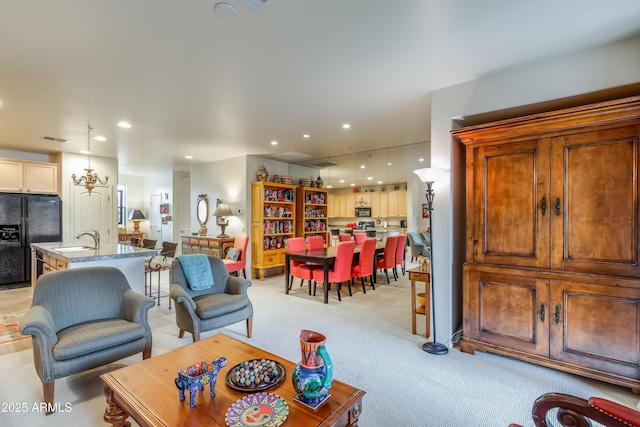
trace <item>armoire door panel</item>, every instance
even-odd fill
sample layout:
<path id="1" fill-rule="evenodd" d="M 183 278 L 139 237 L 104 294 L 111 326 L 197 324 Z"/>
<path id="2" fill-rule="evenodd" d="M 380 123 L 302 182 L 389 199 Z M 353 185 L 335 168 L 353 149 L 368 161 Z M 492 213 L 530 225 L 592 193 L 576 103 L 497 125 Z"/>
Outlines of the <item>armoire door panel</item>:
<path id="1" fill-rule="evenodd" d="M 548 267 L 548 213 L 543 213 L 542 202 L 548 191 L 547 179 L 549 162 L 548 141 L 535 140 L 501 146 L 478 148 L 476 164 L 478 168 L 475 179 L 480 187 L 476 193 L 475 237 L 474 260 L 479 262 L 508 265 L 544 267 Z"/>
<path id="2" fill-rule="evenodd" d="M 635 288 L 626 288 L 600 285 L 558 281 L 551 281 L 551 302 L 553 314 L 550 330 L 551 343 L 550 350 L 551 358 L 588 367 L 595 368 L 615 374 L 640 379 L 640 290 Z"/>
<path id="3" fill-rule="evenodd" d="M 519 350 L 532 354 L 538 354 L 548 356 L 549 341 L 548 330 L 548 318 L 546 305 L 548 301 L 548 281 L 524 276 L 514 276 L 477 271 L 470 271 L 469 291 L 470 307 L 474 312 L 469 325 L 469 331 L 465 331 L 465 335 L 473 339 Z"/>
<path id="4" fill-rule="evenodd" d="M 552 239 L 551 267 L 564 270 L 639 277 L 640 272 L 638 261 L 638 175 L 638 126 L 632 126 L 552 138 L 552 183 L 551 198 L 558 201 L 559 210 L 551 215 Z"/>

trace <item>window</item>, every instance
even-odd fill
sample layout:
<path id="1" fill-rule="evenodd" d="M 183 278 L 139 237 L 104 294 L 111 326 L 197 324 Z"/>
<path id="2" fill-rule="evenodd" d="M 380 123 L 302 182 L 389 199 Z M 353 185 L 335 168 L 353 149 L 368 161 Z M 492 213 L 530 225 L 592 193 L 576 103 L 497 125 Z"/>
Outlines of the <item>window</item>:
<path id="1" fill-rule="evenodd" d="M 126 213 L 127 209 L 126 204 L 126 185 L 117 185 L 117 201 L 118 205 L 117 209 L 118 219 L 118 225 L 126 227 L 127 223 L 127 218 Z"/>

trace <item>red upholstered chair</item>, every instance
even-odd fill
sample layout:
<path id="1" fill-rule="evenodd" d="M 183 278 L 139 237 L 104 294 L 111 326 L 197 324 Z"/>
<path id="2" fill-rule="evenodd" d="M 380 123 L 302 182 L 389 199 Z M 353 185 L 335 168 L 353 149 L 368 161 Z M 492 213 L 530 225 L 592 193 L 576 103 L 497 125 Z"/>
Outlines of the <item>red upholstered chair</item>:
<path id="1" fill-rule="evenodd" d="M 547 422 L 548 412 L 557 408 L 557 420 L 559 426 L 583 426 L 592 425 L 591 420 L 608 427 L 619 427 L 640 426 L 640 411 L 603 398 L 593 397 L 584 399 L 571 395 L 560 393 L 547 393 L 537 398 L 532 409 L 532 417 L 536 427 L 551 426 Z M 518 424 L 512 423 L 508 427 L 523 427 Z"/>
<path id="2" fill-rule="evenodd" d="M 324 240 L 322 236 L 320 235 L 312 235 L 314 236 L 309 236 L 306 238 L 307 242 L 307 245 L 308 249 L 320 249 L 324 248 Z"/>
<path id="3" fill-rule="evenodd" d="M 373 288 L 375 291 L 375 285 L 373 279 L 375 249 L 377 242 L 377 238 L 369 238 L 364 240 L 361 246 L 358 264 L 352 266 L 351 279 L 349 283 L 349 294 L 352 295 L 351 286 L 356 278 L 361 278 L 363 293 L 366 293 L 364 278 L 368 277 Z"/>
<path id="4" fill-rule="evenodd" d="M 303 269 L 301 267 L 306 265 L 306 262 L 291 260 L 289 268 L 290 277 L 289 278 L 289 289 L 291 289 L 294 277 L 301 279 L 300 287 L 304 284 L 304 280 L 309 280 L 309 293 L 311 288 L 312 270 L 307 268 Z M 298 252 L 306 250 L 305 241 L 304 237 L 295 237 L 287 239 L 288 250 L 292 252 Z"/>
<path id="5" fill-rule="evenodd" d="M 364 233 L 354 233 L 354 240 L 355 240 L 357 245 L 361 245 L 364 241 L 366 238 L 366 234 Z"/>
<path id="6" fill-rule="evenodd" d="M 398 274 L 397 265 L 401 266 L 401 270 L 404 277 L 405 273 L 405 258 L 406 250 L 407 234 L 402 234 L 397 236 L 398 237 L 398 241 L 395 256 L 395 264 L 393 268 L 394 278 L 397 282 Z"/>
<path id="7" fill-rule="evenodd" d="M 237 260 L 233 260 L 232 258 L 226 259 L 228 258 L 222 259 L 229 273 L 237 276 L 239 270 L 242 270 L 244 279 L 246 279 L 246 273 L 245 268 L 246 262 L 246 258 L 249 236 L 235 236 L 233 250 L 240 250 L 239 256 Z M 226 255 L 229 256 L 229 253 Z"/>
<path id="8" fill-rule="evenodd" d="M 388 269 L 393 269 L 395 266 L 395 256 L 397 248 L 399 235 L 394 236 L 388 236 L 386 240 L 384 251 L 383 255 L 378 259 L 377 258 L 376 267 L 378 269 L 384 269 L 386 277 L 387 283 L 390 284 Z"/>
<path id="9" fill-rule="evenodd" d="M 350 241 L 353 240 L 351 234 L 342 233 L 338 235 L 339 241 L 340 242 Z"/>
<path id="10" fill-rule="evenodd" d="M 336 283 L 337 287 L 337 293 L 339 301 L 341 301 L 340 291 L 342 282 L 350 281 L 351 277 L 351 268 L 354 250 L 356 245 L 356 241 L 352 240 L 348 242 L 339 242 L 336 251 L 336 257 L 333 269 L 330 269 L 328 276 L 329 283 L 324 283 L 324 272 L 322 268 L 313 269 L 314 290 L 313 294 L 316 295 L 316 286 L 317 282 L 323 283 L 323 286 L 329 286 L 330 283 Z"/>

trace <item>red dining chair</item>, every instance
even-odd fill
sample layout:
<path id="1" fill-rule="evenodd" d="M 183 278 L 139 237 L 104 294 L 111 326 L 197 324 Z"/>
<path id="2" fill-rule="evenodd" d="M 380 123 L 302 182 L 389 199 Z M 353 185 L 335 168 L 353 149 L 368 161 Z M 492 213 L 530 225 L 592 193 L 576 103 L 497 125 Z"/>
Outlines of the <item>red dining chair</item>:
<path id="1" fill-rule="evenodd" d="M 305 280 L 308 280 L 308 287 L 309 295 L 311 292 L 311 281 L 313 278 L 313 271 L 314 267 L 308 265 L 302 261 L 291 260 L 289 270 L 290 275 L 289 280 L 289 289 L 291 289 L 294 277 L 302 279 L 300 286 L 303 286 Z M 294 237 L 287 240 L 288 251 L 295 252 L 303 251 L 306 249 L 304 237 Z"/>
<path id="2" fill-rule="evenodd" d="M 376 238 L 368 238 L 363 241 L 360 251 L 358 264 L 352 266 L 351 279 L 349 282 L 349 295 L 352 296 L 351 286 L 354 282 L 355 278 L 361 278 L 363 293 L 366 294 L 365 283 L 365 278 L 368 277 L 373 288 L 375 291 L 375 286 L 373 278 L 375 251 L 377 240 Z"/>
<path id="3" fill-rule="evenodd" d="M 384 269 L 386 277 L 387 283 L 390 284 L 388 269 L 393 269 L 395 266 L 395 255 L 397 248 L 399 235 L 395 236 L 388 236 L 385 245 L 384 252 L 381 258 L 377 258 L 376 267 L 378 269 Z"/>
<path id="4" fill-rule="evenodd" d="M 338 235 L 339 241 L 340 242 L 345 242 L 353 240 L 351 234 L 342 233 Z"/>
<path id="5" fill-rule="evenodd" d="M 395 254 L 395 264 L 393 268 L 394 279 L 397 281 L 398 277 L 398 273 L 397 266 L 400 265 L 403 276 L 405 275 L 405 256 L 406 250 L 407 234 L 402 234 L 397 236 L 398 240 L 397 246 Z"/>
<path id="6" fill-rule="evenodd" d="M 305 239 L 307 240 L 307 245 L 308 249 L 320 249 L 324 248 L 324 240 L 322 236 L 320 235 L 311 235 L 313 236 L 309 236 Z"/>
<path id="7" fill-rule="evenodd" d="M 338 299 L 341 301 L 340 291 L 342 282 L 350 281 L 351 277 L 351 266 L 356 242 L 352 240 L 348 242 L 339 242 L 336 251 L 335 261 L 332 269 L 329 270 L 328 279 L 329 283 L 324 283 L 324 271 L 322 268 L 314 269 L 313 271 L 314 289 L 313 294 L 315 297 L 316 291 L 316 286 L 317 282 L 322 282 L 324 286 L 330 286 L 330 283 L 336 283 Z"/>
<path id="8" fill-rule="evenodd" d="M 235 236 L 233 248 L 228 251 L 226 257 L 222 259 L 229 273 L 238 276 L 238 271 L 242 270 L 244 278 L 246 279 L 246 272 L 245 268 L 246 264 L 246 258 L 249 236 L 243 235 L 245 236 Z"/>
<path id="9" fill-rule="evenodd" d="M 361 245 L 364 241 L 366 238 L 366 234 L 364 233 L 354 233 L 354 238 L 356 242 L 357 245 Z"/>

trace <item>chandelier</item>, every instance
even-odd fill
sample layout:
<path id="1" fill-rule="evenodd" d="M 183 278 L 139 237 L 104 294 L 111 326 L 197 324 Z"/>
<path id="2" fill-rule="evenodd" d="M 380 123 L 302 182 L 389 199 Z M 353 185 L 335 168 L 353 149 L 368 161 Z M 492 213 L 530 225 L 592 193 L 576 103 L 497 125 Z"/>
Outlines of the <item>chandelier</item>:
<path id="1" fill-rule="evenodd" d="M 88 124 L 87 139 L 88 163 L 88 167 L 84 169 L 86 172 L 86 174 L 76 179 L 76 174 L 71 175 L 74 185 L 81 185 L 84 181 L 84 186 L 90 194 L 94 188 L 97 183 L 104 185 L 107 184 L 109 178 L 107 175 L 104 180 L 100 179 L 97 173 L 94 173 L 91 167 L 91 151 L 90 147 L 91 135 L 91 131 L 94 129 Z"/>

